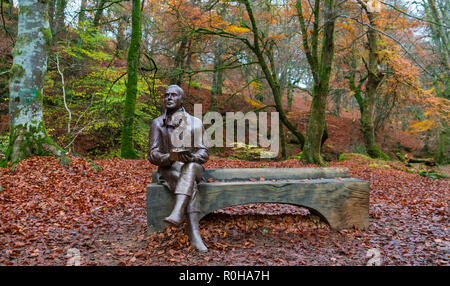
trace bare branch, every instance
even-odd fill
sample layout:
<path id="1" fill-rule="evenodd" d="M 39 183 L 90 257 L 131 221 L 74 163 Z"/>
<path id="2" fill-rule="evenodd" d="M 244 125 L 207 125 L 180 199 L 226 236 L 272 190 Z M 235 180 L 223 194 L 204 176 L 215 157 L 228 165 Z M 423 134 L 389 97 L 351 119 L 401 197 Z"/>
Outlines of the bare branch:
<path id="1" fill-rule="evenodd" d="M 71 131 L 71 119 L 72 115 L 70 110 L 68 107 L 66 99 L 65 85 L 64 80 L 64 76 L 60 69 L 59 60 L 59 58 L 57 54 L 56 55 L 56 61 L 58 73 L 59 73 L 61 77 L 63 96 L 63 100 L 66 111 L 67 109 L 68 115 L 68 119 L 67 130 L 67 134 L 70 135 Z"/>
<path id="2" fill-rule="evenodd" d="M 436 21 L 429 20 L 412 15 L 391 4 L 382 1 L 378 1 L 384 5 L 388 6 L 401 13 L 407 16 L 423 22 L 430 23 L 435 25 L 445 27 L 443 28 L 449 29 L 450 27 L 445 25 L 445 24 L 434 22 Z"/>
<path id="3" fill-rule="evenodd" d="M 0 0 L 0 10 L 2 21 L 3 29 L 4 29 L 6 34 L 8 35 L 11 40 L 13 45 L 15 45 L 15 41 L 12 36 L 8 30 L 6 26 L 6 23 L 4 18 L 3 7 L 3 0 Z"/>
<path id="4" fill-rule="evenodd" d="M 406 53 L 423 71 L 432 76 L 436 76 L 435 74 L 429 71 L 413 56 L 411 52 L 409 52 L 407 48 L 397 39 L 393 36 L 385 32 L 378 29 L 367 23 L 359 21 L 358 19 L 344 15 L 340 15 L 340 17 L 350 19 L 375 31 L 379 33 L 384 36 L 388 37 L 389 38 L 398 44 Z"/>

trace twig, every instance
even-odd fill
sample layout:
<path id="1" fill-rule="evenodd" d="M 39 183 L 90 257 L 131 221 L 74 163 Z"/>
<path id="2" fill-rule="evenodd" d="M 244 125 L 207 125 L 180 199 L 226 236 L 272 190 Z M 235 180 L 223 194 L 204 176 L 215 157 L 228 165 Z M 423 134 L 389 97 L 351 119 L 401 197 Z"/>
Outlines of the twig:
<path id="1" fill-rule="evenodd" d="M 391 35 L 374 27 L 371 25 L 364 22 L 362 22 L 355 18 L 344 15 L 340 15 L 340 17 L 341 17 L 353 20 L 356 22 L 369 28 L 389 38 L 398 44 L 406 53 L 422 70 L 428 74 L 432 76 L 436 76 L 436 75 L 429 71 L 420 63 L 416 60 L 416 59 L 407 49 L 400 41 Z"/>
<path id="2" fill-rule="evenodd" d="M 129 72 L 127 71 L 125 72 L 121 75 L 115 80 L 114 81 L 111 86 L 108 92 L 108 96 L 111 91 L 114 85 L 124 76 Z"/>
<path id="3" fill-rule="evenodd" d="M 4 29 L 6 33 L 9 37 L 11 40 L 13 44 L 14 45 L 15 45 L 15 41 L 12 36 L 8 30 L 6 26 L 6 23 L 4 18 L 3 9 L 3 0 L 0 0 L 0 11 L 2 20 L 2 24 Z"/>
<path id="4" fill-rule="evenodd" d="M 65 108 L 67 110 L 69 119 L 68 120 L 67 129 L 67 133 L 70 137 L 71 129 L 71 117 L 72 117 L 70 109 L 68 107 L 66 100 L 65 85 L 64 80 L 64 76 L 60 69 L 59 60 L 59 58 L 57 54 L 56 55 L 56 61 L 58 73 L 60 74 L 61 78 L 63 95 L 63 99 Z"/>
<path id="5" fill-rule="evenodd" d="M 258 78 L 253 79 L 245 84 L 244 86 L 237 91 L 230 95 L 224 100 L 219 103 L 213 108 L 209 111 L 215 111 L 219 109 L 219 108 L 223 106 L 236 95 L 240 93 L 240 92 L 246 88 L 252 83 L 258 81 L 265 78 L 261 77 L 258 77 Z"/>
<path id="6" fill-rule="evenodd" d="M 73 143 L 77 137 L 81 134 L 84 129 L 92 125 L 92 124 L 97 122 L 99 120 L 94 120 L 92 121 L 86 125 L 77 132 L 72 139 L 72 141 L 63 148 L 66 149 L 73 144 Z"/>
<path id="7" fill-rule="evenodd" d="M 409 14 L 397 7 L 391 4 L 382 1 L 378 1 L 382 4 L 388 6 L 401 13 L 402 14 L 420 21 L 444 27 L 444 28 L 449 29 L 450 27 L 445 25 L 446 24 L 441 24 L 431 20 L 429 20 L 422 18 Z"/>

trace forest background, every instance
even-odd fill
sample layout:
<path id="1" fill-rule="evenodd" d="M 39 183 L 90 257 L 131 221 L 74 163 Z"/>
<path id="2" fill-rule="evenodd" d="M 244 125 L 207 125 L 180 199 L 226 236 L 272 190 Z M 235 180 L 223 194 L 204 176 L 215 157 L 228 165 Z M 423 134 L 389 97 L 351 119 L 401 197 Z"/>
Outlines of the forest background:
<path id="1" fill-rule="evenodd" d="M 449 265 L 448 207 L 449 173 L 449 2 L 444 0 L 391 1 L 365 0 L 289 0 L 285 1 L 167 0 L 0 0 L 0 265 L 72 265 L 74 252 L 80 254 L 80 265 L 367 265 L 375 252 L 380 265 Z M 146 188 L 156 167 L 147 161 L 149 125 L 163 111 L 162 96 L 168 84 L 178 84 L 185 90 L 185 108 L 192 113 L 194 104 L 202 103 L 202 112 L 277 111 L 280 117 L 280 153 L 273 160 L 260 160 L 261 149 L 244 142 L 228 148 L 212 148 L 206 168 L 247 168 L 332 166 L 349 168 L 352 177 L 370 182 L 369 228 L 336 231 L 302 207 L 278 204 L 251 204 L 218 210 L 201 220 L 202 236 L 210 251 L 203 255 L 196 254 L 182 228 L 167 227 L 163 233 L 146 234 Z"/>
<path id="2" fill-rule="evenodd" d="M 66 151 L 93 158 L 105 157 L 146 158 L 149 123 L 162 112 L 161 96 L 166 86 L 175 82 L 185 88 L 187 108 L 190 112 L 194 103 L 203 103 L 204 113 L 210 111 L 279 111 L 281 121 L 281 150 L 279 158 L 295 157 L 309 163 L 323 164 L 327 161 L 337 160 L 342 153 L 362 153 L 374 158 L 407 160 L 411 158 L 432 158 L 439 164 L 448 163 L 448 95 L 448 2 L 435 0 L 413 1 L 140 1 L 82 1 L 50 0 L 48 4 L 48 20 L 51 33 L 48 54 L 48 67 L 43 84 L 42 106 L 46 130 L 55 143 Z M 17 40 L 18 2 L 2 1 L 2 29 L 0 73 L 0 153 L 5 157 L 11 142 L 8 83 L 12 80 L 13 47 Z M 252 146 L 240 145 L 230 150 L 211 150 L 226 157 L 250 158 Z"/>

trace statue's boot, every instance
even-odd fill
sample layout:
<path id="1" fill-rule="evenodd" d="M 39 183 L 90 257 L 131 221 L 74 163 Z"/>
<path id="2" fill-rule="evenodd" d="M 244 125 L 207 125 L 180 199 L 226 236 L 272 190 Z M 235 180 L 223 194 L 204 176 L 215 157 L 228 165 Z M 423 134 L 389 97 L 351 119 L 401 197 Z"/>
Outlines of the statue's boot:
<path id="1" fill-rule="evenodd" d="M 181 224 L 183 220 L 185 211 L 190 198 L 189 196 L 180 194 L 176 194 L 176 201 L 173 209 L 171 213 L 168 217 L 164 218 L 165 223 L 166 222 L 177 226 Z"/>
<path id="2" fill-rule="evenodd" d="M 191 197 L 196 186 L 196 179 L 198 176 L 198 169 L 196 169 L 196 164 L 192 163 L 183 165 L 180 176 L 175 189 L 176 199 L 175 205 L 170 215 L 164 219 L 164 221 L 178 226 L 183 220 L 185 211 Z"/>
<path id="3" fill-rule="evenodd" d="M 188 213 L 189 230 L 189 234 L 191 245 L 196 248 L 199 252 L 205 253 L 208 252 L 208 249 L 203 242 L 200 234 L 199 225 L 199 217 L 200 213 L 196 212 L 195 212 Z"/>

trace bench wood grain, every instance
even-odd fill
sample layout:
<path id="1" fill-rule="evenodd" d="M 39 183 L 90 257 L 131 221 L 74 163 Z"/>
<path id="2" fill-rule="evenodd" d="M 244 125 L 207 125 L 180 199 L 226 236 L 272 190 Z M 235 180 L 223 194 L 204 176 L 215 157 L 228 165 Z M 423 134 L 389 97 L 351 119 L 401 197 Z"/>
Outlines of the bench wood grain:
<path id="1" fill-rule="evenodd" d="M 202 217 L 216 210 L 232 206 L 254 203 L 280 203 L 296 205 L 307 208 L 313 213 L 323 218 L 332 228 L 337 229 L 351 228 L 355 226 L 361 229 L 367 229 L 369 222 L 369 182 L 357 179 L 350 178 L 350 172 L 345 168 L 248 168 L 244 169 L 206 169 L 204 175 L 205 179 L 211 178 L 220 182 L 207 182 L 199 184 L 199 192 Z M 174 203 L 174 196 L 163 186 L 153 182 L 147 188 L 147 212 L 148 232 L 163 231 L 165 226 L 163 218 L 169 215 Z M 255 177 L 256 181 L 238 181 Z M 261 176 L 264 180 L 260 181 Z M 274 179 L 278 181 L 270 181 Z"/>

